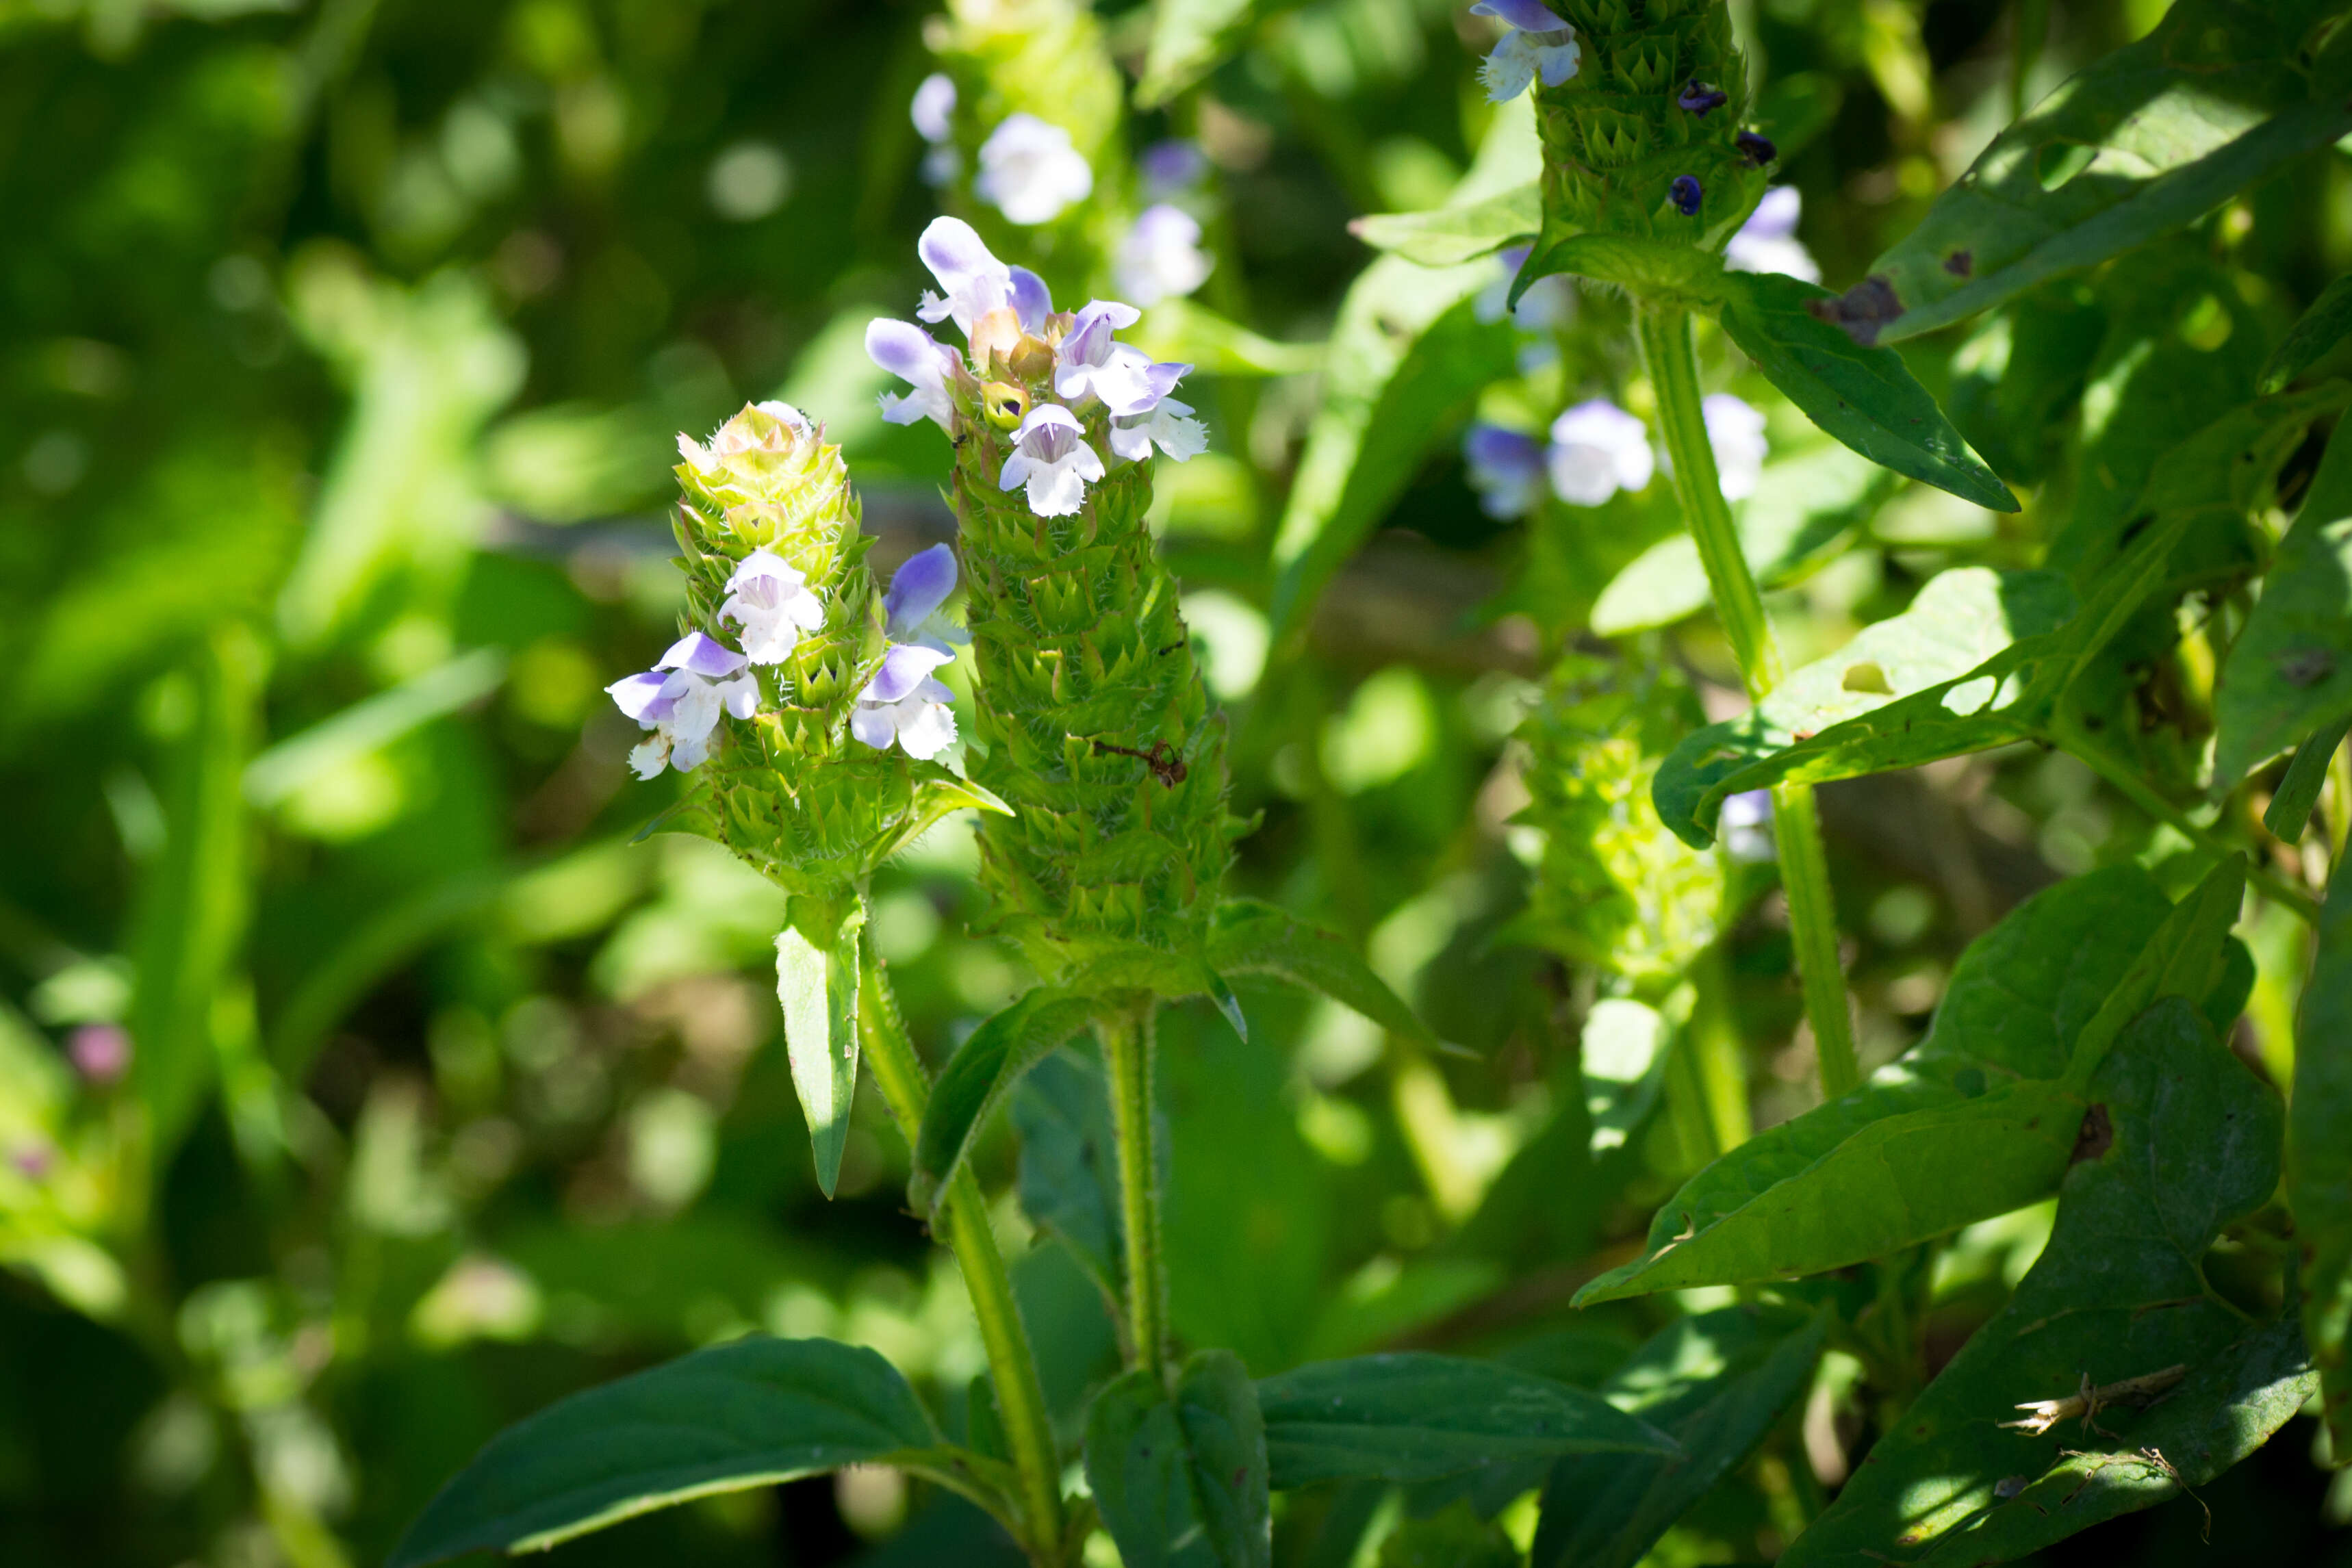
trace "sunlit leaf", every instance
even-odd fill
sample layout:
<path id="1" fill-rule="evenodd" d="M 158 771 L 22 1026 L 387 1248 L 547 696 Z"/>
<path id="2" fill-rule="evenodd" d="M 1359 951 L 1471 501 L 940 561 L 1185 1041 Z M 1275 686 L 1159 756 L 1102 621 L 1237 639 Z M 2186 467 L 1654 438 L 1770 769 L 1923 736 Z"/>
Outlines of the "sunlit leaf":
<path id="1" fill-rule="evenodd" d="M 853 900 L 845 911 L 836 911 L 803 900 L 775 941 L 777 984 L 793 1083 L 810 1132 L 819 1188 L 829 1197 L 834 1192 L 847 1136 L 858 1062 L 857 995 L 864 907 Z M 803 921 L 817 927 L 814 936 L 803 927 Z"/>
<path id="2" fill-rule="evenodd" d="M 1060 1236 L 1087 1271 L 1108 1295 L 1117 1296 L 1122 1271 L 1123 1226 L 1119 1208 L 1115 1138 L 1105 1077 L 1092 1058 L 1075 1051 L 1051 1054 L 1033 1067 L 1014 1093 L 1009 1113 L 1021 1142 L 1018 1190 L 1022 1207 L 1034 1224 Z M 1155 1148 L 1165 1149 L 1165 1140 L 1155 1140 Z"/>
<path id="3" fill-rule="evenodd" d="M 982 1023 L 959 1048 L 934 1084 L 915 1144 L 909 1198 L 923 1213 L 936 1207 L 991 1113 L 1034 1064 L 1089 1024 L 1097 1006 L 1093 996 L 1042 987 L 1034 989 Z"/>
<path id="4" fill-rule="evenodd" d="M 1331 998 L 1393 1033 L 1427 1044 L 1437 1043 L 1427 1027 L 1345 940 L 1279 907 L 1254 900 L 1227 900 L 1218 910 L 1205 952 L 1211 967 L 1224 976 L 1265 976 Z"/>
<path id="5" fill-rule="evenodd" d="M 1484 256 L 1534 235 L 1541 225 L 1540 186 L 1532 182 L 1479 201 L 1413 213 L 1377 214 L 1352 220 L 1349 231 L 1376 250 L 1391 253 L 1427 267 L 1452 267 Z"/>

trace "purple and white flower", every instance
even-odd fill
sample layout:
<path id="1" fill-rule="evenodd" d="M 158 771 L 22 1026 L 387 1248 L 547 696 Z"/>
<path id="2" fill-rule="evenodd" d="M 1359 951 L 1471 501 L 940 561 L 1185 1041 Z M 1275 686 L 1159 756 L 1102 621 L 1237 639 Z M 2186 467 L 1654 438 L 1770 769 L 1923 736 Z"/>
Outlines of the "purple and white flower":
<path id="1" fill-rule="evenodd" d="M 974 324 L 986 313 L 1013 302 L 1012 269 L 993 256 L 977 232 L 961 219 L 944 216 L 933 220 L 919 238 L 918 254 L 945 293 L 924 292 L 917 312 L 921 320 L 931 323 L 951 319 L 969 340 Z"/>
<path id="2" fill-rule="evenodd" d="M 1073 327 L 1060 346 L 1054 384 L 1056 394 L 1075 404 L 1091 396 L 1100 401 L 1115 416 L 1146 413 L 1168 395 L 1192 366 L 1181 363 L 1156 363 L 1136 348 L 1115 341 L 1113 331 L 1134 323 L 1140 316 L 1133 307 L 1119 302 L 1096 300 L 1078 312 Z"/>
<path id="3" fill-rule="evenodd" d="M 945 618 L 940 609 L 953 591 L 958 580 L 958 566 L 952 549 L 942 542 L 917 553 L 898 567 L 885 595 L 886 635 L 891 643 L 920 646 L 952 658 L 954 646 L 970 643 L 970 633 Z"/>
<path id="4" fill-rule="evenodd" d="M 951 707 L 953 693 L 931 673 L 952 659 L 951 653 L 917 643 L 903 643 L 889 647 L 877 674 L 858 695 L 850 723 L 854 737 L 869 747 L 887 750 L 894 742 L 916 759 L 929 760 L 954 740 L 957 733 Z"/>
<path id="5" fill-rule="evenodd" d="M 1114 265 L 1114 275 L 1120 291 L 1147 308 L 1165 298 L 1187 297 L 1199 287 L 1211 272 L 1214 262 L 1201 247 L 1202 230 L 1199 221 L 1179 207 L 1163 203 L 1150 206 L 1139 214 L 1122 240 Z"/>
<path id="6" fill-rule="evenodd" d="M 973 185 L 974 193 L 998 208 L 1009 221 L 1024 226 L 1048 223 L 1092 193 L 1094 179 L 1088 161 L 1075 149 L 1068 131 L 1031 114 L 1018 111 L 998 124 L 979 152 L 980 170 Z"/>
<path id="7" fill-rule="evenodd" d="M 1083 424 L 1068 409 L 1054 403 L 1041 403 L 1031 409 L 1015 432 L 1013 454 L 1007 459 L 999 485 L 1005 491 L 1025 486 L 1028 503 L 1034 515 L 1049 517 L 1076 514 L 1084 503 L 1086 484 L 1102 480 L 1106 471 L 1100 456 L 1083 440 Z"/>
<path id="8" fill-rule="evenodd" d="M 937 187 L 950 183 L 961 170 L 961 157 L 953 143 L 951 118 L 959 97 L 953 80 L 943 73 L 934 73 L 922 79 L 908 107 L 912 123 L 928 146 L 920 169 L 926 182 Z"/>
<path id="9" fill-rule="evenodd" d="M 1487 57 L 1479 73 L 1492 102 L 1507 101 L 1526 91 L 1539 76 L 1546 86 L 1558 87 L 1577 76 L 1581 56 L 1574 27 L 1537 0 L 1482 0 L 1469 8 L 1472 14 L 1497 17 L 1509 27 Z"/>
<path id="10" fill-rule="evenodd" d="M 122 1080 L 131 1065 L 133 1050 L 131 1035 L 120 1023 L 92 1022 L 77 1026 L 68 1037 L 68 1054 L 74 1067 L 85 1082 L 102 1088 Z"/>
<path id="11" fill-rule="evenodd" d="M 1161 201 L 1188 193 L 1203 182 L 1209 171 L 1209 160 L 1198 142 L 1188 139 L 1168 139 L 1155 143 L 1142 152 L 1138 162 L 1146 201 Z"/>
<path id="12" fill-rule="evenodd" d="M 952 400 L 946 382 L 957 363 L 956 352 L 911 324 L 887 317 L 871 320 L 866 332 L 866 349 L 874 364 L 911 384 L 909 393 L 883 393 L 880 398 L 883 418 L 888 423 L 906 425 L 926 417 L 947 428 L 952 410 Z"/>
<path id="13" fill-rule="evenodd" d="M 1519 517 L 1533 510 L 1546 479 L 1545 454 L 1537 442 L 1525 434 L 1482 423 L 1473 424 L 1464 437 L 1463 449 L 1470 484 L 1479 496 L 1481 507 L 1488 516 L 1500 519 Z"/>
<path id="14" fill-rule="evenodd" d="M 759 708 L 760 692 L 756 677 L 749 673 L 746 657 L 697 631 L 676 642 L 651 671 L 625 677 L 605 688 L 624 713 L 654 735 L 630 753 L 629 763 L 638 778 L 650 780 L 668 766 L 688 772 L 708 758 L 709 739 L 722 712 L 748 720 Z"/>
<path id="15" fill-rule="evenodd" d="M 1207 450 L 1208 435 L 1205 424 L 1193 417 L 1194 408 L 1169 395 L 1156 398 L 1146 410 L 1128 414 L 1113 414 L 1107 437 L 1114 455 L 1137 463 L 1148 457 L 1154 445 L 1174 461 L 1183 462 Z M 1189 370 L 1190 366 L 1158 366 L 1153 371 Z"/>
<path id="16" fill-rule="evenodd" d="M 1801 194 L 1796 187 L 1785 185 L 1769 189 L 1750 216 L 1727 245 L 1724 255 L 1729 269 L 1755 273 L 1780 273 L 1817 284 L 1822 275 L 1818 264 L 1794 235 L 1801 214 Z"/>
<path id="17" fill-rule="evenodd" d="M 752 664 L 778 664 L 790 656 L 803 632 L 815 632 L 823 626 L 825 613 L 822 602 L 807 587 L 804 574 L 763 547 L 744 558 L 725 584 L 729 596 L 719 607 L 719 620 L 735 622 L 742 628 L 741 643 L 745 658 Z"/>
<path id="18" fill-rule="evenodd" d="M 1735 862 L 1754 862 L 1772 860 L 1776 852 L 1772 834 L 1772 802 L 1769 789 L 1759 789 L 1727 796 L 1720 806 L 1717 827 L 1718 841 Z"/>
<path id="19" fill-rule="evenodd" d="M 1568 409 L 1552 423 L 1548 464 L 1555 494 L 1570 504 L 1590 507 L 1603 504 L 1621 488 L 1631 493 L 1645 487 L 1656 467 L 1643 421 L 1605 399 L 1594 399 Z"/>

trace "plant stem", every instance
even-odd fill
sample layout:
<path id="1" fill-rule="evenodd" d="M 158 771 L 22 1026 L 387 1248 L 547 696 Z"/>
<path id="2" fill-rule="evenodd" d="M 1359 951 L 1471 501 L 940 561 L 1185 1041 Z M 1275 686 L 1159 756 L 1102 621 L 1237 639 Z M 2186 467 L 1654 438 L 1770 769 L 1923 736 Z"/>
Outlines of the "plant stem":
<path id="1" fill-rule="evenodd" d="M 1717 610 L 1752 702 L 1759 702 L 1780 683 L 1784 670 L 1756 582 L 1744 557 L 1706 435 L 1690 311 L 1680 305 L 1644 304 L 1637 311 L 1637 331 L 1685 517 L 1701 556 Z M 1776 845 L 1807 1015 L 1814 1035 L 1823 1097 L 1833 1099 L 1859 1085 L 1860 1074 L 1841 968 L 1833 895 L 1810 786 L 1787 784 L 1773 789 Z"/>
<path id="2" fill-rule="evenodd" d="M 1108 1077 L 1121 1201 L 1128 1294 L 1129 1337 L 1134 1364 L 1164 1379 L 1167 1365 L 1166 1281 L 1162 1258 L 1152 1092 L 1156 1032 L 1153 1003 L 1147 997 L 1097 1022 Z"/>
<path id="3" fill-rule="evenodd" d="M 957 1260 L 982 1336 L 1000 1415 L 1020 1481 L 1031 1554 L 1042 1563 L 1058 1561 L 1062 1540 L 1060 1468 L 1037 1366 L 978 1182 L 967 1166 L 951 1180 L 943 1207 L 945 1242 Z M 859 1031 L 866 1059 L 893 1117 L 912 1148 L 929 1097 L 929 1074 L 912 1045 L 882 962 L 869 952 L 860 972 Z"/>

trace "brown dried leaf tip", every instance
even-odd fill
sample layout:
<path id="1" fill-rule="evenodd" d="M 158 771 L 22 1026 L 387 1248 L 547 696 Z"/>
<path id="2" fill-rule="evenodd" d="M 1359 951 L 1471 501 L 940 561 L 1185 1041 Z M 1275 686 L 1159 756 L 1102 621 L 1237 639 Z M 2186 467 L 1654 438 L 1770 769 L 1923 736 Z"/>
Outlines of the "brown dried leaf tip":
<path id="1" fill-rule="evenodd" d="M 2184 1378 L 2188 1369 L 2184 1363 L 2153 1373 L 2095 1387 L 2086 1373 L 2082 1375 L 2078 1393 L 2066 1398 L 2021 1403 L 2013 1407 L 2030 1413 L 2022 1419 L 2000 1424 L 2003 1428 L 2022 1430 L 2029 1436 L 2041 1436 L 2065 1420 L 2079 1419 L 2085 1427 L 2097 1431 L 2094 1418 L 2102 1408 L 2119 1404 L 2144 1406 Z"/>

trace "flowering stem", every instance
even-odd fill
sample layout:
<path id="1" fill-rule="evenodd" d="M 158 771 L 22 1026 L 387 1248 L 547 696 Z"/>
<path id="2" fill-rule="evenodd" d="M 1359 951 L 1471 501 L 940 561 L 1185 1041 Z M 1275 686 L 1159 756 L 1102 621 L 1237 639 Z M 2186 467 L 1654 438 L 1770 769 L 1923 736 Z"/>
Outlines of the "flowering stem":
<path id="1" fill-rule="evenodd" d="M 1637 311 L 1638 334 L 1685 520 L 1702 558 L 1717 610 L 1752 701 L 1762 701 L 1784 674 L 1779 651 L 1724 497 L 1705 423 L 1690 312 L 1679 305 L 1645 304 Z M 1834 903 L 1811 788 L 1800 784 L 1774 789 L 1775 838 L 1806 1011 L 1814 1034 L 1822 1093 L 1832 1100 L 1860 1084 L 1860 1075 L 1839 957 Z"/>
<path id="2" fill-rule="evenodd" d="M 1147 998 L 1099 1020 L 1097 1027 L 1108 1071 L 1118 1156 L 1128 1288 L 1128 1326 L 1133 1364 L 1164 1377 L 1167 1353 L 1166 1284 L 1162 1251 L 1152 1108 L 1152 1091 L 1156 1033 L 1153 1003 Z"/>
<path id="3" fill-rule="evenodd" d="M 966 1166 L 952 1179 L 943 1207 L 944 1241 L 955 1256 L 971 1302 L 989 1363 L 999 1412 L 1022 1488 L 1021 1504 L 1031 1556 L 1042 1563 L 1057 1562 L 1062 1536 L 1060 1469 L 1037 1366 L 977 1180 Z M 908 1037 L 883 963 L 870 954 L 861 968 L 858 1020 L 864 1055 L 894 1119 L 911 1145 L 929 1094 L 929 1076 Z"/>

